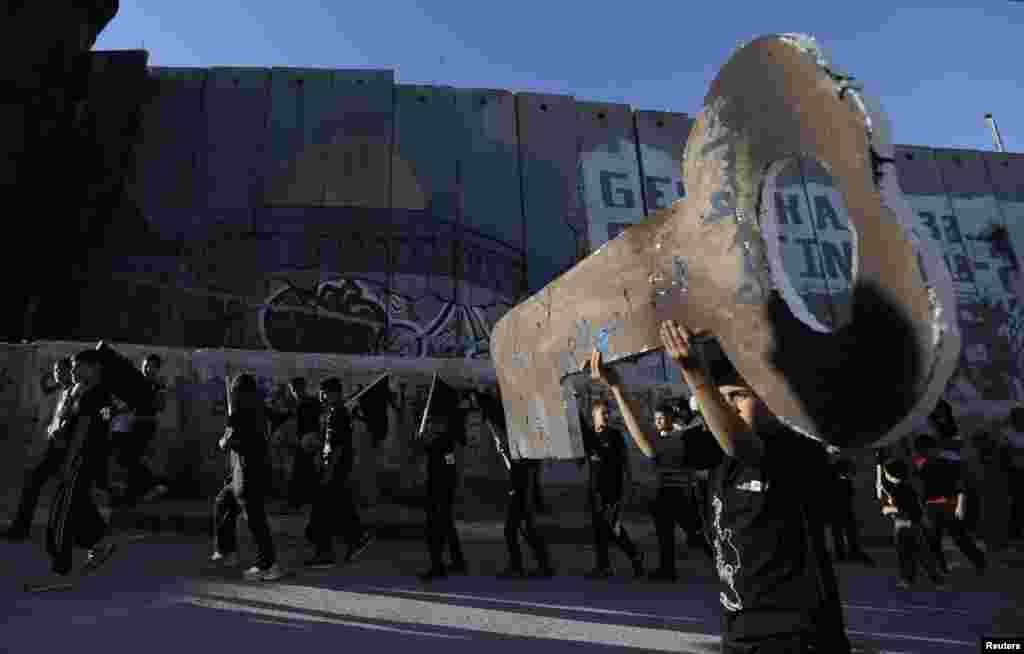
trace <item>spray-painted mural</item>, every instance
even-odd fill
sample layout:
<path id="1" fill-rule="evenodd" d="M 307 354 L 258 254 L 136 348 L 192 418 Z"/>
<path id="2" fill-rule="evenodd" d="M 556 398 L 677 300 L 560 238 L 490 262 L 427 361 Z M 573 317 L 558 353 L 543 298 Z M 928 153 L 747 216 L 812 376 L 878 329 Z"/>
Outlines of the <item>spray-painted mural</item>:
<path id="1" fill-rule="evenodd" d="M 312 288 L 305 288 L 286 281 L 265 300 L 265 305 L 259 312 L 260 335 L 265 348 L 283 351 L 310 351 L 349 354 L 376 354 L 414 357 L 489 358 L 489 334 L 495 320 L 513 304 L 497 296 L 490 305 L 469 305 L 434 295 L 416 297 L 386 288 L 385 284 L 354 276 L 339 276 L 317 284 Z M 473 296 L 483 297 L 485 289 L 468 288 Z"/>

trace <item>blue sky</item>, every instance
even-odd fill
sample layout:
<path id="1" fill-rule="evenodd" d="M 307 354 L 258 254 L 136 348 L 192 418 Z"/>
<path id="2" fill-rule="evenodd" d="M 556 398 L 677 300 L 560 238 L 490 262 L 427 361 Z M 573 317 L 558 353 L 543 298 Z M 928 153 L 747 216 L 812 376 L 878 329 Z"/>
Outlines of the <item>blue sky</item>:
<path id="1" fill-rule="evenodd" d="M 96 49 L 148 49 L 152 66 L 217 66 L 365 68 L 395 68 L 397 82 L 571 94 L 582 100 L 630 103 L 634 108 L 699 113 L 709 83 L 737 45 L 763 33 L 792 32 L 811 33 L 831 52 L 837 65 L 864 80 L 865 90 L 880 97 L 893 122 L 895 141 L 906 144 L 991 150 L 994 146 L 982 115 L 994 113 L 1008 151 L 1024 152 L 1024 90 L 1021 76 L 1024 47 L 1024 1 L 984 0 L 962 5 L 861 0 L 857 2 L 690 2 L 610 3 L 563 0 L 500 2 L 385 0 L 362 3 L 291 0 L 287 2 L 217 0 L 201 3 L 154 0 L 122 0 L 119 13 L 98 39 Z"/>

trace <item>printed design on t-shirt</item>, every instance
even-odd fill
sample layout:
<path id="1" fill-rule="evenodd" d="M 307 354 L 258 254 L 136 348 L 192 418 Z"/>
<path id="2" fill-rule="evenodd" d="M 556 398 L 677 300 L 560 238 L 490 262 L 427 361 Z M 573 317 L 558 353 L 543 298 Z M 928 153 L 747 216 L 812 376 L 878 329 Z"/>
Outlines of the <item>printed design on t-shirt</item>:
<path id="1" fill-rule="evenodd" d="M 725 583 L 727 590 L 720 593 L 720 601 L 725 608 L 730 611 L 738 611 L 743 609 L 742 599 L 735 587 L 736 576 L 742 567 L 740 552 L 733 542 L 733 529 L 723 529 L 721 525 L 721 519 L 723 503 L 719 496 L 715 495 L 712 502 L 714 513 L 713 525 L 715 534 L 714 543 L 717 572 L 721 580 Z"/>

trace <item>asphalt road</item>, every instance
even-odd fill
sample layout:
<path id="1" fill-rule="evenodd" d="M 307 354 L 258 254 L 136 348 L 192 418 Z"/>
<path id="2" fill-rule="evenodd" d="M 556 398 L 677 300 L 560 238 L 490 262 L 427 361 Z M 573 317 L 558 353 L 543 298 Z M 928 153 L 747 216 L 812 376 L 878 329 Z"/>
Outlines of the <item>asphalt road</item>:
<path id="1" fill-rule="evenodd" d="M 283 565 L 294 572 L 276 583 L 244 582 L 239 570 L 220 570 L 208 564 L 209 544 L 197 538 L 120 533 L 121 546 L 116 556 L 95 576 L 83 578 L 70 590 L 26 594 L 22 584 L 52 579 L 39 541 L 18 544 L 0 543 L 0 651 L 21 654 L 66 650 L 115 653 L 207 652 L 228 646 L 252 654 L 318 646 L 382 648 L 443 648 L 446 653 L 469 652 L 532 652 L 597 651 L 618 648 L 657 652 L 718 652 L 718 607 L 716 583 L 710 565 L 696 558 L 681 565 L 682 579 L 674 584 L 633 581 L 626 560 L 617 558 L 619 577 L 601 582 L 581 578 L 594 562 L 588 547 L 555 544 L 552 549 L 561 574 L 552 580 L 500 581 L 492 576 L 505 562 L 504 546 L 493 541 L 466 543 L 472 574 L 422 584 L 413 575 L 428 566 L 425 548 L 419 541 L 378 541 L 352 566 L 324 571 L 302 571 L 299 564 L 306 553 L 299 539 L 280 534 L 277 540 Z M 967 567 L 953 571 L 954 592 L 937 593 L 924 584 L 910 592 L 894 590 L 893 557 L 882 554 L 879 567 L 840 566 L 850 638 L 862 652 L 919 653 L 976 652 L 979 634 L 1007 633 L 1024 623 L 1024 611 L 1019 609 L 1024 570 L 1016 564 L 999 568 L 981 580 Z"/>

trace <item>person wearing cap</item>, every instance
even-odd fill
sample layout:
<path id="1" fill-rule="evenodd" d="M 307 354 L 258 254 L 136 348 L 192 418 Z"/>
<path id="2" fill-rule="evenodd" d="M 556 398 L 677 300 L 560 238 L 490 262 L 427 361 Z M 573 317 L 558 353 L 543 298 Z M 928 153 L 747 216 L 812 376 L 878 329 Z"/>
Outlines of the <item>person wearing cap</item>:
<path id="1" fill-rule="evenodd" d="M 716 568 L 721 581 L 722 629 L 722 653 L 741 654 L 772 652 L 850 654 L 834 568 L 825 544 L 823 505 L 814 491 L 827 485 L 828 463 L 824 446 L 784 425 L 769 409 L 723 354 L 712 361 L 703 356 L 707 348 L 695 346 L 693 332 L 671 320 L 660 325 L 662 342 L 700 404 L 703 417 L 725 456 L 710 475 L 707 512 L 709 537 L 715 550 Z"/>
<path id="2" fill-rule="evenodd" d="M 925 519 L 923 504 L 920 497 L 909 482 L 909 468 L 904 461 L 897 459 L 886 459 L 880 454 L 878 468 L 878 493 L 883 515 L 893 520 L 894 537 L 899 561 L 899 574 L 898 587 L 905 590 L 910 588 L 915 579 L 918 565 L 922 567 L 937 587 L 942 590 L 948 590 L 943 572 L 928 539 L 927 532 L 924 525 Z"/>
<path id="3" fill-rule="evenodd" d="M 654 462 L 660 482 L 650 509 L 655 522 L 659 546 L 659 566 L 649 574 L 649 578 L 658 581 L 674 581 L 678 578 L 676 566 L 675 530 L 677 525 L 687 531 L 687 543 L 692 547 L 702 547 L 710 557 L 712 552 L 702 531 L 700 504 L 696 484 L 696 467 L 712 467 L 717 461 L 698 462 L 694 458 L 695 448 L 690 448 L 690 434 L 699 432 L 700 426 L 695 431 L 687 430 L 676 424 L 678 416 L 672 406 L 664 403 L 654 409 L 654 423 L 656 434 L 648 436 L 640 425 L 632 402 L 623 392 L 617 376 L 602 365 L 601 353 L 595 349 L 591 356 L 590 367 L 592 380 L 607 385 L 618 404 L 626 426 L 634 442 L 644 455 Z"/>
<path id="4" fill-rule="evenodd" d="M 333 540 L 339 527 L 348 548 L 343 561 L 350 563 L 371 544 L 374 538 L 372 531 L 364 527 L 359 517 L 351 484 L 351 476 L 354 460 L 354 453 L 351 417 L 345 405 L 341 380 L 333 376 L 320 384 L 320 403 L 324 410 L 321 426 L 321 474 L 313 494 L 313 504 L 305 534 L 316 550 L 305 566 L 315 568 L 333 567 L 336 563 Z"/>

